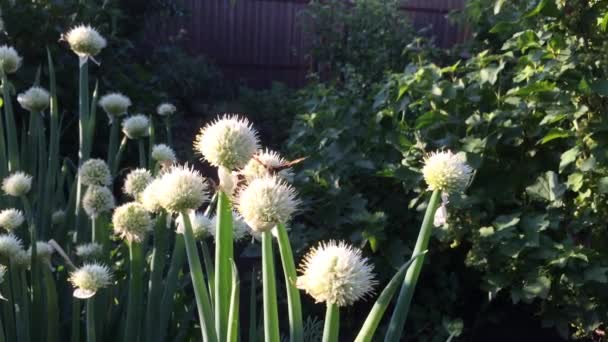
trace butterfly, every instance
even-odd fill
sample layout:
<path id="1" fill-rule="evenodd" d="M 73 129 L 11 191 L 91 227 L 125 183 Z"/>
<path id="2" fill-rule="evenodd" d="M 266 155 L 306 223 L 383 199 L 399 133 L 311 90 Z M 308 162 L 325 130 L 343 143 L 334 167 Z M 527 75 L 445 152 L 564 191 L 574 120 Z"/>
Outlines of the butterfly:
<path id="1" fill-rule="evenodd" d="M 252 158 L 265 167 L 270 174 L 275 174 L 282 171 L 286 169 L 288 169 L 302 162 L 308 158 L 309 157 L 302 157 L 291 161 L 287 161 L 279 165 L 273 166 L 268 165 L 259 159 L 257 155 L 254 155 Z"/>

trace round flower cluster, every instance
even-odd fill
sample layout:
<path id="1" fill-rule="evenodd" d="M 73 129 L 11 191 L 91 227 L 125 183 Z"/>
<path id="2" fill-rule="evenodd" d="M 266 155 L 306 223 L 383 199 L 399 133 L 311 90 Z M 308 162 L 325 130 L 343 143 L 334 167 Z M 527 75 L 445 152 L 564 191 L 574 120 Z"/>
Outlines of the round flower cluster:
<path id="1" fill-rule="evenodd" d="M 42 112 L 47 109 L 50 103 L 50 96 L 48 91 L 38 86 L 35 86 L 30 88 L 25 92 L 18 95 L 17 100 L 22 107 L 26 110 L 30 112 L 35 113 Z"/>
<path id="2" fill-rule="evenodd" d="M 23 213 L 19 210 L 15 209 L 7 209 L 0 211 L 0 227 L 1 227 L 10 232 L 22 225 L 24 221 Z"/>
<path id="3" fill-rule="evenodd" d="M 122 121 L 122 129 L 125 135 L 130 139 L 139 139 L 144 137 L 149 136 L 150 124 L 148 117 L 142 114 L 137 114 L 129 117 Z"/>
<path id="4" fill-rule="evenodd" d="M 161 116 L 168 116 L 172 115 L 176 112 L 176 108 L 173 104 L 169 103 L 161 103 L 157 108 L 157 114 Z"/>
<path id="5" fill-rule="evenodd" d="M 271 175 L 268 169 L 276 169 L 281 168 L 288 162 L 276 152 L 267 149 L 259 152 L 255 157 L 250 159 L 241 172 L 241 173 L 249 183 L 250 182 L 257 178 L 260 178 Z M 294 175 L 290 167 L 277 171 L 276 175 L 285 180 L 289 180 Z"/>
<path id="6" fill-rule="evenodd" d="M 188 215 L 190 221 L 193 234 L 196 240 L 202 240 L 212 235 L 215 229 L 214 222 L 208 217 L 200 213 L 196 213 L 193 209 Z M 179 234 L 184 234 L 185 230 L 185 225 L 183 215 L 179 215 L 176 221 L 176 232 Z"/>
<path id="7" fill-rule="evenodd" d="M 425 180 L 430 190 L 438 190 L 450 194 L 464 191 L 468 186 L 471 180 L 473 170 L 464 160 L 461 156 L 454 154 L 450 151 L 442 151 L 430 154 L 426 159 L 422 171 Z"/>
<path id="8" fill-rule="evenodd" d="M 92 261 L 98 258 L 102 255 L 103 250 L 102 245 L 96 243 L 87 243 L 76 246 L 76 255 L 84 260 Z"/>
<path id="9" fill-rule="evenodd" d="M 125 180 L 123 190 L 127 194 L 136 199 L 140 198 L 138 197 L 152 181 L 152 175 L 148 170 L 141 168 L 132 171 L 128 174 Z"/>
<path id="10" fill-rule="evenodd" d="M 239 169 L 245 166 L 258 149 L 259 145 L 258 137 L 257 133 L 247 119 L 238 117 L 237 115 L 226 115 L 202 128 L 195 141 L 195 150 L 199 152 L 210 164 L 217 167 L 222 166 L 230 170 Z"/>
<path id="11" fill-rule="evenodd" d="M 90 159 L 83 163 L 79 170 L 79 174 L 80 180 L 83 185 L 89 186 L 93 185 L 102 186 L 109 186 L 112 182 L 112 178 L 110 170 L 108 166 L 104 160 L 98 159 Z"/>
<path id="12" fill-rule="evenodd" d="M 159 196 L 158 195 L 162 186 L 160 179 L 154 179 L 144 190 L 141 194 L 139 199 L 146 210 L 150 212 L 158 212 L 163 209 L 161 205 Z"/>
<path id="13" fill-rule="evenodd" d="M 102 213 L 111 211 L 115 206 L 115 200 L 113 195 L 110 189 L 106 187 L 91 185 L 87 189 L 83 197 L 82 202 L 83 207 L 87 215 L 93 219 L 97 217 Z"/>
<path id="14" fill-rule="evenodd" d="M 24 172 L 17 172 L 5 178 L 2 183 L 2 190 L 7 194 L 11 196 L 17 197 L 24 196 L 30 191 L 32 182 L 32 177 Z"/>
<path id="15" fill-rule="evenodd" d="M 167 211 L 175 213 L 179 213 L 190 210 L 194 210 L 201 206 L 209 198 L 207 183 L 200 173 L 192 168 L 185 166 L 173 166 L 159 178 L 160 185 L 156 188 L 157 192 L 157 197 L 161 206 Z"/>
<path id="16" fill-rule="evenodd" d="M 316 302 L 324 302 L 341 306 L 348 306 L 371 293 L 376 282 L 373 272 L 373 267 L 367 259 L 362 257 L 360 250 L 341 242 L 329 241 L 314 248 L 307 254 L 301 267 L 302 274 L 297 280 L 297 287 L 305 291 L 314 298 Z"/>
<path id="17" fill-rule="evenodd" d="M 69 280 L 75 288 L 74 297 L 82 299 L 91 298 L 99 289 L 104 288 L 110 285 L 112 280 L 111 270 L 107 266 L 97 263 L 87 263 L 70 274 Z"/>
<path id="18" fill-rule="evenodd" d="M 111 93 L 105 95 L 99 100 L 99 104 L 107 115 L 111 118 L 115 116 L 121 116 L 127 113 L 128 109 L 132 104 L 130 99 L 126 96 L 120 93 Z"/>
<path id="19" fill-rule="evenodd" d="M 158 144 L 153 147 L 151 154 L 152 159 L 153 159 L 159 163 L 164 165 L 168 165 L 173 164 L 176 160 L 176 156 L 174 150 L 170 147 L 164 144 Z"/>
<path id="20" fill-rule="evenodd" d="M 255 179 L 243 190 L 238 194 L 238 209 L 247 224 L 255 231 L 267 231 L 271 229 L 276 225 L 280 223 L 287 223 L 291 218 L 300 203 L 296 198 L 296 193 L 293 188 L 276 177 L 267 177 Z"/>
<path id="21" fill-rule="evenodd" d="M 64 35 L 63 37 L 68 43 L 73 52 L 82 57 L 92 57 L 97 55 L 107 44 L 106 40 L 101 36 L 97 30 L 87 25 L 80 25 L 73 28 Z"/>
<path id="22" fill-rule="evenodd" d="M 7 74 L 15 73 L 21 65 L 22 59 L 14 48 L 3 44 L 0 48 L 0 68 Z"/>
<path id="23" fill-rule="evenodd" d="M 130 242 L 142 242 L 147 232 L 151 229 L 152 221 L 150 215 L 142 205 L 135 202 L 131 202 L 118 207 L 114 212 L 112 220 L 114 227 L 114 232 L 118 235 Z"/>
<path id="24" fill-rule="evenodd" d="M 18 254 L 19 252 L 23 250 L 23 246 L 22 242 L 19 238 L 12 234 L 2 234 L 0 237 L 0 256 L 7 258 L 11 258 Z"/>

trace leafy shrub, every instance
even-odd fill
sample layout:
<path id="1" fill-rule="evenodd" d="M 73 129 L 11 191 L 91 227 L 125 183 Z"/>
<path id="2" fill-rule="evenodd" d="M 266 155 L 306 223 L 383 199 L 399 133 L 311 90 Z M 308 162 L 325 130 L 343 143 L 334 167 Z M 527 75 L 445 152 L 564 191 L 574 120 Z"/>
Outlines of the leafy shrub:
<path id="1" fill-rule="evenodd" d="M 424 195 L 419 169 L 423 154 L 441 147 L 463 152 L 477 171 L 467 196 L 450 199 L 449 223 L 434 232 L 440 243 L 431 249 L 431 263 L 424 273 L 436 287 L 419 289 L 409 330 L 422 335 L 408 335 L 415 340 L 437 338 L 441 316 L 465 318 L 465 332 L 472 335 L 498 317 L 482 314 L 494 305 L 515 304 L 538 315 L 543 326 L 556 328 L 563 338 L 591 336 L 607 322 L 605 290 L 608 255 L 604 252 L 607 190 L 605 125 L 606 89 L 605 42 L 608 7 L 605 2 L 514 1 L 469 1 L 467 16 L 475 29 L 475 38 L 468 46 L 471 57 L 454 64 L 424 59 L 407 64 L 403 72 L 389 75 L 378 83 L 355 72 L 346 71 L 343 83 L 313 84 L 299 94 L 302 111 L 294 124 L 288 148 L 293 156 L 310 156 L 296 179 L 307 196 L 317 199 L 304 218 L 311 239 L 337 232 L 368 245 L 393 266 L 405 255 L 406 246 L 413 246 L 413 233 L 421 218 L 407 213 L 407 208 L 419 208 Z M 472 290 L 488 293 L 492 302 L 474 307 L 467 296 Z M 478 273 L 480 284 L 465 280 Z"/>

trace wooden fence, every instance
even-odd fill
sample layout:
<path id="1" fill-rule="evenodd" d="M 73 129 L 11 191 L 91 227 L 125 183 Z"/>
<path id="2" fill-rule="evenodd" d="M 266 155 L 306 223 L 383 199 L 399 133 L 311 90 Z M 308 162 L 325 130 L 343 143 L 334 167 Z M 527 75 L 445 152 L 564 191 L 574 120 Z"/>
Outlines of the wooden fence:
<path id="1" fill-rule="evenodd" d="M 147 44 L 160 44 L 181 31 L 188 37 L 185 41 L 186 47 L 191 53 L 205 55 L 220 66 L 226 76 L 230 79 L 242 80 L 245 84 L 255 87 L 266 87 L 273 81 L 279 81 L 295 88 L 305 84 L 305 77 L 310 68 L 310 64 L 306 59 L 308 41 L 301 24 L 300 15 L 306 8 L 309 0 L 177 0 L 186 11 L 187 15 L 180 17 L 151 18 L 147 24 Z M 451 10 L 463 8 L 465 0 L 404 0 L 401 10 L 408 16 L 415 27 L 420 28 L 431 26 L 438 45 L 445 47 L 464 40 L 468 34 L 466 30 L 450 23 L 446 17 Z"/>

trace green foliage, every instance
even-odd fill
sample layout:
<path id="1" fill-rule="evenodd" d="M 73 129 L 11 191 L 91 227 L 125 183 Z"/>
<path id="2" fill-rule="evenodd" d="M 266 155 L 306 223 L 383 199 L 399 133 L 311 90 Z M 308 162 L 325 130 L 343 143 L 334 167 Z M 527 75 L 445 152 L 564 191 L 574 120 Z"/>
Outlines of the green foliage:
<path id="1" fill-rule="evenodd" d="M 608 213 L 606 202 L 608 160 L 606 156 L 606 93 L 605 22 L 608 6 L 606 1 L 511 1 L 469 1 L 465 15 L 475 30 L 475 38 L 467 45 L 471 57 L 455 63 L 424 58 L 410 58 L 402 72 L 390 74 L 378 82 L 362 75 L 369 74 L 356 66 L 342 68 L 344 78 L 340 82 L 314 83 L 298 94 L 302 110 L 293 127 L 287 150 L 294 156 L 310 156 L 296 177 L 300 189 L 311 201 L 312 209 L 303 215 L 310 239 L 341 235 L 370 246 L 377 256 L 394 266 L 406 255 L 407 247 L 413 247 L 415 230 L 422 216 L 406 209 L 420 210 L 426 192 L 419 171 L 424 153 L 443 148 L 462 151 L 477 173 L 466 195 L 450 198 L 449 223 L 434 232 L 441 244 L 430 248 L 430 258 L 453 261 L 430 265 L 425 271 L 428 281 L 444 282 L 451 278 L 469 289 L 450 289 L 452 296 L 435 288 L 420 288 L 416 295 L 411 331 L 421 331 L 426 339 L 437 338 L 442 314 L 465 318 L 463 334 L 475 334 L 475 329 L 488 322 L 466 313 L 485 310 L 463 302 L 465 292 L 478 291 L 489 293 L 493 301 L 532 308 L 546 327 L 553 327 L 565 338 L 590 336 L 608 320 L 605 289 L 608 257 L 604 247 L 608 236 L 604 228 Z M 477 272 L 482 282 L 467 284 L 466 273 Z M 436 325 L 425 332 L 423 322 Z M 420 306 L 434 307 L 433 314 Z M 399 70 L 389 66 L 378 71 Z M 448 265 L 459 267 L 454 271 L 446 269 Z"/>

